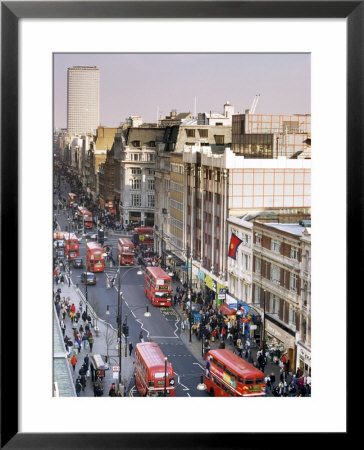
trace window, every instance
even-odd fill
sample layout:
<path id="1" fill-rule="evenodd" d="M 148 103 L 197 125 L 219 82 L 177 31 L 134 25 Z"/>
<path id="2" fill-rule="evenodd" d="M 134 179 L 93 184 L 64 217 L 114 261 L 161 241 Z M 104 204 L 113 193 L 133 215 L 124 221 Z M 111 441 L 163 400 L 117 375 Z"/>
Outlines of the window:
<path id="1" fill-rule="evenodd" d="M 270 308 L 271 313 L 277 315 L 278 317 L 279 313 L 280 305 L 280 301 L 279 297 L 273 294 L 271 296 L 271 310 Z"/>
<path id="2" fill-rule="evenodd" d="M 255 233 L 256 242 L 256 246 L 257 245 L 261 246 L 262 244 L 262 237 L 261 233 Z"/>
<path id="3" fill-rule="evenodd" d="M 217 145 L 223 145 L 224 143 L 224 135 L 215 135 L 215 140 Z"/>
<path id="4" fill-rule="evenodd" d="M 133 146 L 136 147 L 140 147 L 140 140 L 137 140 L 133 141 Z"/>
<path id="5" fill-rule="evenodd" d="M 155 154 L 153 153 L 147 153 L 146 156 L 146 160 L 152 162 L 156 161 L 155 160 Z"/>
<path id="6" fill-rule="evenodd" d="M 135 153 L 131 154 L 130 156 L 130 159 L 134 161 L 138 161 L 142 159 L 142 154 L 138 153 L 133 154 Z"/>
<path id="7" fill-rule="evenodd" d="M 195 129 L 186 129 L 187 138 L 188 137 L 195 137 Z"/>
<path id="8" fill-rule="evenodd" d="M 294 292 L 297 292 L 297 280 L 298 278 L 296 274 L 290 273 L 290 290 Z"/>
<path id="9" fill-rule="evenodd" d="M 208 136 L 208 130 L 206 129 L 199 129 L 199 134 L 201 138 L 207 138 Z"/>
<path id="10" fill-rule="evenodd" d="M 280 268 L 274 264 L 271 264 L 271 281 L 277 284 L 280 284 Z"/>
<path id="11" fill-rule="evenodd" d="M 131 197 L 131 202 L 132 206 L 139 207 L 141 206 L 141 194 L 132 194 Z"/>
<path id="12" fill-rule="evenodd" d="M 296 311 L 294 306 L 293 305 L 289 305 L 289 315 L 288 319 L 289 325 L 296 326 Z"/>
<path id="13" fill-rule="evenodd" d="M 149 168 L 145 169 L 146 176 L 147 175 L 154 175 L 155 171 L 152 169 Z"/>
<path id="14" fill-rule="evenodd" d="M 156 145 L 155 141 L 150 141 L 149 143 L 149 147 L 156 147 Z"/>
<path id="15" fill-rule="evenodd" d="M 155 188 L 155 180 L 153 179 L 148 179 L 147 182 L 147 189 L 150 190 L 154 190 Z"/>
<path id="16" fill-rule="evenodd" d="M 272 239 L 271 242 L 271 250 L 276 253 L 280 253 L 280 242 L 276 240 Z"/>
<path id="17" fill-rule="evenodd" d="M 133 175 L 141 175 L 141 169 L 139 168 L 132 168 L 131 171 Z"/>
<path id="18" fill-rule="evenodd" d="M 254 303 L 256 304 L 260 304 L 260 287 L 255 285 L 254 296 Z"/>
<path id="19" fill-rule="evenodd" d="M 297 261 L 298 261 L 298 255 L 299 249 L 297 247 L 291 246 L 290 255 L 291 259 L 293 259 Z"/>
<path id="20" fill-rule="evenodd" d="M 139 179 L 132 179 L 131 188 L 131 189 L 136 190 L 140 190 L 141 186 L 141 180 Z"/>
<path id="21" fill-rule="evenodd" d="M 261 275 L 261 260 L 260 258 L 256 258 L 255 261 L 255 273 L 259 275 Z"/>
<path id="22" fill-rule="evenodd" d="M 152 195 L 153 194 L 148 194 L 147 198 L 148 206 L 149 207 L 154 208 L 155 206 L 155 198 L 154 194 Z"/>

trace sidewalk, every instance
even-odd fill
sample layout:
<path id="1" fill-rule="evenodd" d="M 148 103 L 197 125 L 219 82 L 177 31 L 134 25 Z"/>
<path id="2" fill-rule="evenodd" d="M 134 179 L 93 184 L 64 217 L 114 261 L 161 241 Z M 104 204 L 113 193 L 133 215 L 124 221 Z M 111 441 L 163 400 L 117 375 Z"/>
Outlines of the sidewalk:
<path id="1" fill-rule="evenodd" d="M 192 333 L 190 343 L 190 331 L 187 327 L 185 330 L 182 330 L 180 325 L 180 338 L 198 361 L 204 366 L 204 358 L 202 355 L 202 342 Z M 273 373 L 275 376 L 275 386 L 277 386 L 280 380 L 280 366 L 273 363 L 269 357 L 264 371 L 265 375 L 270 375 Z M 172 306 L 179 316 L 182 322 L 184 313 L 186 312 L 182 311 L 181 305 Z M 217 339 L 215 342 L 210 341 L 210 350 L 219 349 L 220 340 Z M 251 347 L 252 354 L 255 362 L 257 359 L 257 351 L 260 349 L 257 347 Z M 225 348 L 234 351 L 235 349 L 233 345 L 230 345 L 226 338 L 225 343 Z M 174 293 L 175 295 L 177 285 L 178 286 L 182 287 L 182 283 L 174 281 Z M 267 394 L 268 397 L 273 397 L 272 391 L 268 391 Z M 290 376 L 286 383 L 289 384 Z"/>
<path id="2" fill-rule="evenodd" d="M 96 316 L 91 306 L 88 304 L 88 313 L 92 318 L 90 329 L 94 338 L 93 350 L 91 354 L 89 346 L 87 350 L 82 347 L 80 353 L 78 349 L 72 348 L 71 355 L 75 354 L 77 361 L 75 371 L 71 368 L 74 383 L 79 375 L 79 371 L 87 353 L 89 357 L 96 354 L 100 354 L 105 362 L 107 354 L 109 354 L 108 362 L 109 370 L 105 370 L 105 377 L 103 380 L 104 392 L 103 397 L 108 396 L 110 386 L 114 381 L 117 388 L 118 380 L 113 378 L 113 366 L 119 362 L 117 343 L 117 331 L 103 320 L 98 318 L 95 320 Z M 72 283 L 69 288 L 67 275 L 64 272 L 65 278 L 65 282 L 63 286 L 54 284 L 54 294 L 60 288 L 61 304 L 63 298 L 70 297 L 70 304 L 74 303 L 78 312 L 79 308 L 79 303 L 82 298 L 83 306 L 82 311 L 84 311 L 86 307 L 85 297 L 79 288 L 75 287 Z M 125 350 L 122 346 L 121 367 L 121 374 L 122 384 L 126 381 L 128 392 L 134 369 L 134 358 L 129 356 L 125 357 Z M 81 397 L 94 397 L 93 386 L 90 375 L 87 379 L 85 390 L 81 392 Z M 74 333 L 72 327 L 72 321 L 66 313 L 64 322 L 66 326 L 65 334 L 74 341 Z M 84 327 L 84 323 L 81 318 L 78 324 Z M 95 331 L 96 321 L 99 332 Z"/>

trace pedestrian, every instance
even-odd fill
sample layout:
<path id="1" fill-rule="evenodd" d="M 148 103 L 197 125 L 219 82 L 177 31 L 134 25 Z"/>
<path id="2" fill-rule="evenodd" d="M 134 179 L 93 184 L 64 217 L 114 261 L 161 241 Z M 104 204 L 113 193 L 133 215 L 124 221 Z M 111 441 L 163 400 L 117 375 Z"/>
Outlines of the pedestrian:
<path id="1" fill-rule="evenodd" d="M 84 374 L 80 376 L 82 388 L 82 391 L 84 391 L 86 386 L 87 381 L 86 379 L 86 375 Z"/>
<path id="2" fill-rule="evenodd" d="M 75 355 L 73 355 L 70 362 L 71 362 L 71 364 L 73 368 L 73 372 L 75 372 L 76 365 L 77 363 L 77 359 Z"/>
<path id="3" fill-rule="evenodd" d="M 133 349 L 133 345 L 131 341 L 129 344 L 129 356 L 133 355 L 132 354 Z"/>
<path id="4" fill-rule="evenodd" d="M 64 275 L 62 274 L 60 278 L 60 281 L 63 287 L 64 284 Z"/>
<path id="5" fill-rule="evenodd" d="M 77 378 L 75 386 L 76 393 L 77 397 L 80 397 L 81 396 L 82 386 L 80 378 Z"/>
<path id="6" fill-rule="evenodd" d="M 115 397 L 116 396 L 115 383 L 112 383 L 112 385 L 110 387 L 108 395 L 112 397 Z"/>
<path id="7" fill-rule="evenodd" d="M 59 319 L 61 308 L 61 306 L 59 302 L 57 302 L 56 307 L 57 316 Z"/>
<path id="8" fill-rule="evenodd" d="M 72 321 L 73 323 L 76 313 L 76 308 L 73 302 L 70 309 L 70 314 L 69 314 Z"/>
<path id="9" fill-rule="evenodd" d="M 123 396 L 126 397 L 127 395 L 127 388 L 125 383 L 124 385 L 123 392 Z"/>
<path id="10" fill-rule="evenodd" d="M 91 332 L 90 331 L 88 337 L 88 342 L 90 347 L 90 351 L 92 354 L 92 351 L 94 340 L 93 336 Z"/>
<path id="11" fill-rule="evenodd" d="M 80 300 L 79 303 L 79 310 L 82 315 L 83 304 L 82 300 Z"/>
<path id="12" fill-rule="evenodd" d="M 67 342 L 68 352 L 71 353 L 72 353 L 73 347 L 73 340 L 72 342 L 71 338 L 68 338 Z"/>
<path id="13" fill-rule="evenodd" d="M 270 377 L 268 374 L 264 379 L 264 380 L 266 384 L 266 392 L 268 392 L 271 388 L 271 382 Z"/>
<path id="14" fill-rule="evenodd" d="M 78 352 L 80 355 L 82 344 L 82 339 L 79 333 L 77 336 L 77 342 L 76 340 L 78 347 Z"/>
<path id="15" fill-rule="evenodd" d="M 66 307 L 64 303 L 63 302 L 61 308 L 60 312 L 63 318 L 63 320 L 65 320 L 66 312 Z"/>
<path id="16" fill-rule="evenodd" d="M 142 329 L 139 334 L 139 342 L 143 342 L 143 334 Z"/>
<path id="17" fill-rule="evenodd" d="M 66 325 L 65 324 L 63 319 L 62 318 L 60 324 L 63 336 L 65 336 Z"/>
<path id="18" fill-rule="evenodd" d="M 271 390 L 273 391 L 275 388 L 275 384 L 276 378 L 274 373 L 272 372 L 270 375 Z"/>

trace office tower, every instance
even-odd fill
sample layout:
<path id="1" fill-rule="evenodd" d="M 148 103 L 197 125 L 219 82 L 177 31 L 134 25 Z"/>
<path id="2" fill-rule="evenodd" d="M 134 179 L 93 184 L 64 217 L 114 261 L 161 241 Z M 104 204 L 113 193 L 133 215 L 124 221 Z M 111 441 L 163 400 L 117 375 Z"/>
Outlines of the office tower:
<path id="1" fill-rule="evenodd" d="M 75 66 L 68 69 L 67 90 L 67 128 L 69 133 L 76 134 L 96 132 L 99 122 L 99 86 L 100 76 L 98 67 L 89 67 Z"/>

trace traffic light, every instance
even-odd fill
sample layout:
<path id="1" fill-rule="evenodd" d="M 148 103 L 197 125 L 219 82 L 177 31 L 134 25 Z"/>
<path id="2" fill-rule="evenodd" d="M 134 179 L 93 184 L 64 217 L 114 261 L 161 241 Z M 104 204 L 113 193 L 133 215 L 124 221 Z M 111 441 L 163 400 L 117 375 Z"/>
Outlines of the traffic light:
<path id="1" fill-rule="evenodd" d="M 129 336 L 129 327 L 127 325 L 123 325 L 122 330 L 123 333 L 126 337 Z"/>

